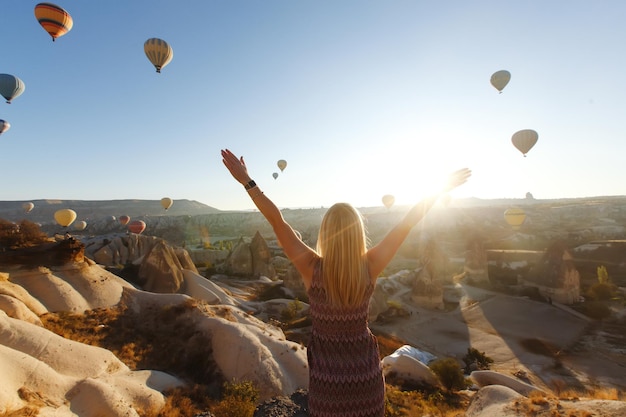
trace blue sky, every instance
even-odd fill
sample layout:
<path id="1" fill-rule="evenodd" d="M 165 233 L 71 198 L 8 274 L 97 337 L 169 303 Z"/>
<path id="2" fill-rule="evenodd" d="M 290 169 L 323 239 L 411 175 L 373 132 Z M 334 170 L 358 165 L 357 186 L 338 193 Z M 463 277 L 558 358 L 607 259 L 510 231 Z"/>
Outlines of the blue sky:
<path id="1" fill-rule="evenodd" d="M 74 18 L 74 28 L 54 43 L 33 16 L 36 1 L 2 0 L 0 73 L 14 74 L 23 80 L 27 90 L 11 104 L 0 103 L 0 118 L 11 122 L 11 129 L 0 136 L 1 200 L 68 199 L 92 200 L 173 198 L 195 200 L 223 210 L 253 208 L 251 201 L 223 167 L 219 151 L 227 147 L 246 158 L 251 176 L 280 207 L 319 207 L 343 200 L 359 206 L 380 206 L 383 194 L 394 194 L 398 205 L 414 203 L 431 191 L 448 172 L 467 165 L 475 173 L 469 183 L 454 192 L 453 197 L 522 198 L 530 191 L 537 199 L 626 194 L 626 131 L 625 78 L 626 3 L 619 1 L 434 1 L 158 0 L 58 1 Z M 143 52 L 143 41 L 152 37 L 164 38 L 174 49 L 173 61 L 158 75 Z M 538 131 L 540 139 L 525 159 L 511 144 L 511 135 L 522 128 Z M 506 68 L 513 76 L 501 95 L 489 84 L 492 72 Z M 288 167 L 281 173 L 275 162 L 286 159 Z"/>

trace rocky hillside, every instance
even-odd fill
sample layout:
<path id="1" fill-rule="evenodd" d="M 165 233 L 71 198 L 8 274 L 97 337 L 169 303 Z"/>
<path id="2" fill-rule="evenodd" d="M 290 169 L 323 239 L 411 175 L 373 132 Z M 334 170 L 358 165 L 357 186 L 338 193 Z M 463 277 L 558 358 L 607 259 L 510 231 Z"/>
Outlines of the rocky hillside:
<path id="1" fill-rule="evenodd" d="M 60 209 L 70 208 L 78 213 L 78 220 L 84 220 L 89 223 L 126 215 L 132 218 L 143 216 L 165 216 L 198 215 L 221 212 L 219 210 L 193 200 L 175 200 L 173 204 L 168 210 L 164 210 L 159 200 L 136 200 L 132 199 L 122 200 L 103 200 L 99 201 L 81 200 L 38 199 L 29 201 L 34 204 L 34 208 L 26 214 L 23 204 L 27 201 L 0 201 L 0 217 L 12 221 L 19 220 L 25 218 L 34 222 L 43 224 L 54 223 L 54 212 Z"/>

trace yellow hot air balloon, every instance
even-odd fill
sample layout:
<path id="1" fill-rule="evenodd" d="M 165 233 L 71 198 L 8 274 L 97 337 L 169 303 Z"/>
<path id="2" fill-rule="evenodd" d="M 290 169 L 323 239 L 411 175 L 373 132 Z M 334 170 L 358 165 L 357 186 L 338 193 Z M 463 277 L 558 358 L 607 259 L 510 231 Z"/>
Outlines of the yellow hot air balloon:
<path id="1" fill-rule="evenodd" d="M 73 210 L 69 209 L 62 209 L 54 212 L 54 217 L 57 223 L 63 227 L 67 227 L 73 223 L 77 217 L 77 213 Z"/>
<path id="2" fill-rule="evenodd" d="M 538 133 L 531 129 L 527 129 L 516 132 L 512 137 L 512 142 L 515 147 L 526 157 L 526 153 L 535 145 L 538 140 Z"/>
<path id="3" fill-rule="evenodd" d="M 164 209 L 167 210 L 173 205 L 173 201 L 171 198 L 165 197 L 161 199 L 161 204 Z"/>
<path id="4" fill-rule="evenodd" d="M 22 204 L 22 208 L 24 209 L 25 213 L 29 213 L 34 207 L 34 203 L 30 202 L 26 202 Z"/>
<path id="5" fill-rule="evenodd" d="M 521 226 L 524 222 L 526 218 L 526 213 L 520 208 L 508 208 L 504 213 L 504 218 L 507 223 L 515 230 L 519 230 Z"/>
<path id="6" fill-rule="evenodd" d="M 511 76 L 510 72 L 505 70 L 501 70 L 492 74 L 490 81 L 493 87 L 494 87 L 501 93 L 505 86 L 509 83 Z"/>
<path id="7" fill-rule="evenodd" d="M 79 231 L 80 231 L 84 230 L 87 226 L 87 225 L 86 221 L 79 221 L 74 224 L 74 228 Z"/>
<path id="8" fill-rule="evenodd" d="M 144 42 L 144 51 L 146 55 L 150 61 L 155 67 L 157 73 L 160 73 L 162 68 L 163 68 L 172 60 L 173 56 L 173 50 L 169 44 L 165 41 L 161 39 L 157 38 L 151 38 Z"/>
<path id="9" fill-rule="evenodd" d="M 53 41 L 57 38 L 65 34 L 71 30 L 73 26 L 73 19 L 67 11 L 57 5 L 50 3 L 40 3 L 35 6 L 34 13 L 39 23 L 51 36 Z"/>
<path id="10" fill-rule="evenodd" d="M 392 195 L 385 195 L 382 197 L 382 201 L 386 208 L 388 209 L 393 205 L 395 201 L 395 197 Z"/>
<path id="11" fill-rule="evenodd" d="M 287 161 L 283 159 L 279 160 L 278 159 L 277 165 L 281 171 L 281 172 L 285 169 L 287 165 Z"/>

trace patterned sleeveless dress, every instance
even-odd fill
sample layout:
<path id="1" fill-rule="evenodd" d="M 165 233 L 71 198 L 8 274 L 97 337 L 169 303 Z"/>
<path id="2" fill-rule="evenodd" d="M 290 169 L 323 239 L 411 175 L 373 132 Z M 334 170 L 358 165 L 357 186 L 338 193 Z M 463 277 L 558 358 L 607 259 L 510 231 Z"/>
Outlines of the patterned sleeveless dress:
<path id="1" fill-rule="evenodd" d="M 329 305 L 323 285 L 321 274 L 321 262 L 318 263 L 308 292 L 312 325 L 312 333 L 307 352 L 310 373 L 309 378 L 309 395 L 308 399 L 309 415 L 315 417 L 383 417 L 385 388 L 377 341 L 375 337 L 368 328 L 368 321 L 369 300 L 374 288 L 372 283 L 362 304 L 354 308 L 340 308 Z"/>

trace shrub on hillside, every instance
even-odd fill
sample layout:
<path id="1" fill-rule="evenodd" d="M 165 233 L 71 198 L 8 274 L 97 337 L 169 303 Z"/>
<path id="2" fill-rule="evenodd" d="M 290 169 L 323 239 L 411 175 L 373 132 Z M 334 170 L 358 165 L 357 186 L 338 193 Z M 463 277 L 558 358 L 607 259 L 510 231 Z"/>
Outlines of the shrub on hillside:
<path id="1" fill-rule="evenodd" d="M 467 384 L 463 372 L 456 359 L 452 358 L 444 358 L 435 361 L 429 365 L 431 369 L 437 376 L 443 387 L 449 392 L 466 388 Z"/>
<path id="2" fill-rule="evenodd" d="M 16 249 L 39 245 L 48 241 L 48 236 L 42 232 L 37 224 L 27 220 L 23 220 L 17 224 L 8 221 L 4 219 L 0 219 L 0 248 L 5 249 Z"/>
<path id="3" fill-rule="evenodd" d="M 222 399 L 212 410 L 216 417 L 252 417 L 259 398 L 259 390 L 249 381 L 241 382 L 226 382 L 223 387 L 223 394 Z"/>
<path id="4" fill-rule="evenodd" d="M 609 300 L 612 298 L 614 291 L 614 285 L 604 282 L 599 282 L 592 285 L 589 289 L 587 293 L 588 297 L 594 300 L 604 301 Z"/>
<path id="5" fill-rule="evenodd" d="M 462 359 L 465 364 L 464 370 L 467 375 L 473 370 L 487 370 L 494 361 L 493 359 L 485 355 L 485 353 L 471 347 L 467 348 L 467 353 Z"/>

